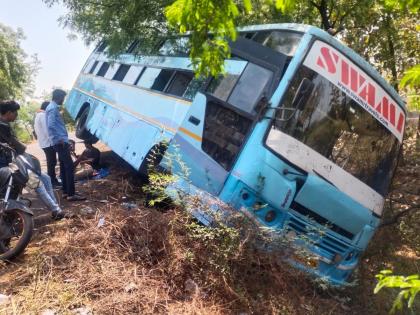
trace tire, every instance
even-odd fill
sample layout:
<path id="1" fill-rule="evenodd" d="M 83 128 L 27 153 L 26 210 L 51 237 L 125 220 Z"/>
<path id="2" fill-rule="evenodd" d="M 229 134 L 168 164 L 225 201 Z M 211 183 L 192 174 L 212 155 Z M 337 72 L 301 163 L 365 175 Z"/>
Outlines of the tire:
<path id="1" fill-rule="evenodd" d="M 9 246 L 5 245 L 5 241 L 0 241 L 0 260 L 10 260 L 16 257 L 22 253 L 30 242 L 33 232 L 34 227 L 34 223 L 33 216 L 19 209 L 9 211 L 7 214 L 3 214 L 3 219 L 8 217 L 13 219 L 13 216 L 18 216 L 22 221 L 22 226 L 23 230 L 16 244 L 13 248 L 6 248 Z"/>
<path id="2" fill-rule="evenodd" d="M 83 140 L 87 140 L 93 142 L 91 143 L 95 143 L 99 140 L 98 139 L 97 137 L 91 134 L 87 127 L 87 121 L 89 114 L 90 110 L 89 106 L 85 108 L 77 119 L 76 122 L 76 128 L 75 133 L 76 137 Z"/>
<path id="3" fill-rule="evenodd" d="M 152 169 L 156 170 L 158 167 L 168 146 L 168 144 L 163 142 L 153 146 L 149 151 L 143 161 L 139 169 L 139 173 L 147 177 L 148 179 L 149 171 Z"/>

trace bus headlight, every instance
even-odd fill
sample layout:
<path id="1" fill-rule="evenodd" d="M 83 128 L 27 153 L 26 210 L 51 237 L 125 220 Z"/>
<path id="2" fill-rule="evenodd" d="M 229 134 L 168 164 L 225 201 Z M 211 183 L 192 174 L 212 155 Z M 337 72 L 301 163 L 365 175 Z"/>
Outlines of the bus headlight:
<path id="1" fill-rule="evenodd" d="M 332 261 L 335 264 L 339 264 L 343 259 L 343 258 L 340 254 L 336 253 L 333 258 Z"/>
<path id="2" fill-rule="evenodd" d="M 277 215 L 275 211 L 273 210 L 269 210 L 266 214 L 264 218 L 265 221 L 269 223 L 273 222 L 276 219 Z"/>

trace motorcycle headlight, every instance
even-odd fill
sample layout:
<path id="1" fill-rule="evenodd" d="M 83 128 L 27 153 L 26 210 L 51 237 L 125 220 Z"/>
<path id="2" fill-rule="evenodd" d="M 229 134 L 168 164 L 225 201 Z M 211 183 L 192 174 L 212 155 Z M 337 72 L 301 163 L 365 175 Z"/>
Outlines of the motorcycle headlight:
<path id="1" fill-rule="evenodd" d="M 30 170 L 28 170 L 29 179 L 28 180 L 27 184 L 26 184 L 28 188 L 34 189 L 38 188 L 40 184 L 40 180 L 38 176 L 33 172 Z"/>

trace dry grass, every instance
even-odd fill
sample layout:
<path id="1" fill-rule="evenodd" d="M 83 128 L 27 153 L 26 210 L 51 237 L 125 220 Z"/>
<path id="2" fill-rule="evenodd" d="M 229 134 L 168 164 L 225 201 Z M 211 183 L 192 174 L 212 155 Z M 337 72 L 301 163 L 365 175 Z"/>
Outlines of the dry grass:
<path id="1" fill-rule="evenodd" d="M 289 300 L 290 295 L 303 296 L 314 293 L 310 284 L 299 274 L 293 274 L 261 254 L 247 252 L 246 246 L 240 246 L 235 255 L 220 262 L 228 270 L 222 270 L 214 263 L 209 265 L 209 259 L 218 258 L 214 245 L 191 238 L 186 233 L 185 225 L 189 218 L 175 209 L 164 213 L 151 209 L 127 210 L 114 206 L 106 206 L 90 218 L 78 217 L 49 229 L 52 233 L 47 235 L 42 247 L 31 251 L 25 258 L 24 265 L 9 266 L 9 276 L 15 281 L 6 285 L 6 292 L 14 297 L 12 303 L 2 310 L 5 314 L 38 314 L 43 310 L 52 309 L 61 314 L 66 314 L 79 307 L 86 306 L 97 314 L 234 314 L 251 311 L 257 314 L 274 314 L 281 310 L 289 314 L 299 314 L 309 309 L 315 314 L 316 306 L 301 304 L 301 299 Z M 323 305 L 339 305 L 336 301 L 326 301 Z M 98 227 L 99 218 L 105 218 L 105 225 Z"/>

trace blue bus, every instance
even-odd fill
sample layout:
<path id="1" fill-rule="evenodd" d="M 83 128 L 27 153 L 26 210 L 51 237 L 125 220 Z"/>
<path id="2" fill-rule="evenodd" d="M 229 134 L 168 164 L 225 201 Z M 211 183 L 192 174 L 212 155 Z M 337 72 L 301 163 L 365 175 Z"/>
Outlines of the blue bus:
<path id="1" fill-rule="evenodd" d="M 325 32 L 315 27 L 297 24 L 270 24 L 239 28 L 239 39 L 231 44 L 231 58 L 225 61 L 226 74 L 204 79 L 194 77 L 188 55 L 188 37 L 169 38 L 158 46 L 153 54 L 144 55 L 132 54 L 138 40 L 114 61 L 107 57 L 105 44 L 99 45 L 88 59 L 67 99 L 65 106 L 77 123 L 77 135 L 82 138 L 97 137 L 137 170 L 145 172 L 150 153 L 158 148 L 165 153 L 160 165 L 175 174 L 182 173 L 179 163 L 167 163 L 175 151 L 189 171 L 188 178 L 180 177 L 172 188 L 222 203 L 244 212 L 261 225 L 283 233 L 284 237 L 300 239 L 298 246 L 312 255 L 316 261 L 293 260 L 295 266 L 326 279 L 335 284 L 344 284 L 356 266 L 380 222 L 385 199 L 393 176 L 404 133 L 406 111 L 404 103 L 392 87 L 364 60 L 353 51 Z M 196 215 L 206 224 L 206 216 Z"/>

